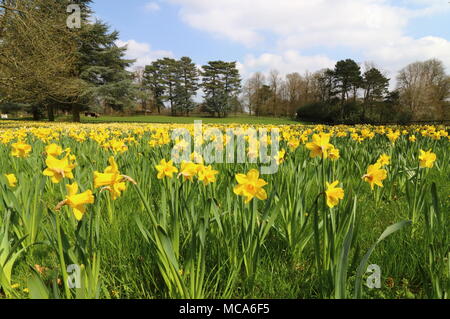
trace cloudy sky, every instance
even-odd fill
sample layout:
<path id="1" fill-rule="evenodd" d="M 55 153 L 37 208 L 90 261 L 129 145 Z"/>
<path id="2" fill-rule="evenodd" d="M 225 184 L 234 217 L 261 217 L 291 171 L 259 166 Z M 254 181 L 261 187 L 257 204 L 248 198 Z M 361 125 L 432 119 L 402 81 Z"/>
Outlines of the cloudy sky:
<path id="1" fill-rule="evenodd" d="M 106 0 L 96 0 L 93 7 L 98 17 L 120 32 L 120 45 L 128 44 L 128 57 L 137 59 L 137 65 L 145 65 L 158 58 L 167 56 L 178 58 L 189 55 L 199 66 L 211 60 L 238 61 L 244 78 L 255 71 L 267 72 L 272 69 L 277 69 L 282 73 L 313 71 L 332 66 L 340 59 L 351 58 L 360 63 L 370 61 L 385 71 L 393 79 L 397 71 L 409 63 L 430 58 L 440 58 L 450 73 L 450 4 L 448 0 L 155 0 L 151 1 L 141 0 L 114 1 Z"/>

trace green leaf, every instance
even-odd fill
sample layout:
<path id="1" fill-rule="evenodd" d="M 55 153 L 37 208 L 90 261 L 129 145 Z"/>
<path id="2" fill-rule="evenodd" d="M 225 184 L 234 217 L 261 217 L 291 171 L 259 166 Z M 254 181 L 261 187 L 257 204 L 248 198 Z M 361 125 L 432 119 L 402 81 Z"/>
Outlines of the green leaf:
<path id="1" fill-rule="evenodd" d="M 388 227 L 382 234 L 375 244 L 371 247 L 363 258 L 358 268 L 356 276 L 355 288 L 354 293 L 354 299 L 358 299 L 362 297 L 362 278 L 365 272 L 369 258 L 376 247 L 379 243 L 389 236 L 407 226 L 411 225 L 413 221 L 402 221 Z"/>

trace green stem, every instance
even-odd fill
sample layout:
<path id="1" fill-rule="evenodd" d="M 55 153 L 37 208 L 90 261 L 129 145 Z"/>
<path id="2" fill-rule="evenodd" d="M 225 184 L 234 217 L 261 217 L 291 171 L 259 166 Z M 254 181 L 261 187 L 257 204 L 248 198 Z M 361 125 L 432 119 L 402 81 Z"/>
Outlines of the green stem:
<path id="1" fill-rule="evenodd" d="M 71 295 L 70 290 L 68 284 L 68 279 L 67 270 L 64 258 L 63 248 L 61 236 L 60 223 L 60 218 L 59 213 L 56 213 L 56 224 L 57 232 L 58 252 L 59 258 L 63 280 L 63 281 L 65 292 L 67 299 L 71 299 Z"/>

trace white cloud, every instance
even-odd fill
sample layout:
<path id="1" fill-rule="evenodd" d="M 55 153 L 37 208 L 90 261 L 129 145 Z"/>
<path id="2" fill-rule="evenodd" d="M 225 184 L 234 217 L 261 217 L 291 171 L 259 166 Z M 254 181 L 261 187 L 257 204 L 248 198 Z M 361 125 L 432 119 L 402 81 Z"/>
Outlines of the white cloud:
<path id="1" fill-rule="evenodd" d="M 394 80 L 397 71 L 411 62 L 439 57 L 450 70 L 450 40 L 433 36 L 414 38 L 406 33 L 408 24 L 418 17 L 450 12 L 450 5 L 444 0 L 269 0 L 166 0 L 180 6 L 180 16 L 183 21 L 192 27 L 246 46 L 250 48 L 273 45 L 272 51 L 258 56 L 248 55 L 238 65 L 244 76 L 256 71 L 267 71 L 276 67 L 281 73 L 313 71 L 326 67 L 332 67 L 335 61 L 324 55 L 305 56 L 300 53 L 308 49 L 328 48 L 328 52 L 336 48 L 358 53 L 358 59 L 373 61 L 385 69 Z"/>
<path id="2" fill-rule="evenodd" d="M 323 55 L 305 56 L 302 55 L 296 51 L 292 50 L 289 50 L 281 54 L 265 53 L 258 56 L 251 55 L 247 55 L 243 62 L 244 63 L 239 63 L 238 68 L 244 77 L 248 76 L 253 72 L 259 71 L 267 74 L 272 69 L 276 69 L 283 75 L 294 72 L 298 72 L 302 74 L 307 71 L 312 72 L 325 68 L 333 68 L 336 62 L 333 60 Z"/>
<path id="3" fill-rule="evenodd" d="M 119 40 L 115 43 L 121 47 L 126 45 L 127 47 L 126 58 L 131 59 L 135 59 L 137 60 L 134 66 L 143 66 L 151 64 L 154 61 L 160 58 L 167 57 L 172 57 L 175 55 L 171 51 L 159 50 L 153 50 L 150 45 L 150 44 L 133 40 L 123 41 Z"/>
<path id="4" fill-rule="evenodd" d="M 393 71 L 397 71 L 405 66 L 409 63 L 435 58 L 440 59 L 448 69 L 450 72 L 450 41 L 439 37 L 429 36 L 417 39 L 409 37 L 402 37 L 393 42 L 383 46 L 373 48 L 366 53 L 366 56 L 375 60 L 384 65 L 386 69 Z M 395 77 L 395 73 L 390 75 Z"/>
<path id="5" fill-rule="evenodd" d="M 319 45 L 338 45 L 343 43 L 347 45 L 356 46 L 373 43 L 374 37 L 378 42 L 383 36 L 392 39 L 399 35 L 408 22 L 408 17 L 412 14 L 411 10 L 389 4 L 384 0 L 289 0 L 194 0 L 168 0 L 181 6 L 180 14 L 183 20 L 193 27 L 221 36 L 225 37 L 250 47 L 264 41 L 269 34 L 274 35 L 279 39 L 279 45 L 283 47 L 298 48 Z"/>
<path id="6" fill-rule="evenodd" d="M 145 10 L 151 12 L 159 11 L 161 9 L 159 4 L 155 2 L 149 2 L 145 4 Z"/>

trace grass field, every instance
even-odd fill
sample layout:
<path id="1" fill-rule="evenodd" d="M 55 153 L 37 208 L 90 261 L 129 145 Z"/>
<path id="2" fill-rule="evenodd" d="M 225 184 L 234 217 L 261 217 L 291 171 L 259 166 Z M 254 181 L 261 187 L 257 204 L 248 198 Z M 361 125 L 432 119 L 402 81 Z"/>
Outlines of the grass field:
<path id="1" fill-rule="evenodd" d="M 195 121 L 200 120 L 206 124 L 242 124 L 267 125 L 271 124 L 276 125 L 288 125 L 299 124 L 300 122 L 284 118 L 270 117 L 259 117 L 244 115 L 240 115 L 236 116 L 232 115 L 226 118 L 218 118 L 194 116 L 190 117 L 178 117 L 159 115 L 143 116 L 102 116 L 99 118 L 94 118 L 82 116 L 80 121 L 83 123 L 93 124 L 100 123 L 150 123 L 171 124 L 169 123 L 178 124 L 191 124 Z M 56 118 L 56 122 L 71 122 L 71 117 L 64 116 Z M 23 121 L 29 121 L 32 119 L 26 118 L 19 120 Z M 0 120 L 0 122 L 8 120 Z"/>
<path id="2" fill-rule="evenodd" d="M 183 117 L 161 116 L 156 115 L 154 116 L 132 116 L 128 117 L 116 116 L 103 116 L 99 118 L 92 118 L 82 117 L 82 123 L 120 123 L 124 122 L 131 123 L 163 123 L 186 124 L 190 124 L 194 121 L 199 120 L 206 124 L 228 124 L 232 123 L 243 124 L 270 124 L 277 125 L 298 124 L 298 122 L 291 120 L 281 118 L 267 117 L 241 116 L 232 116 L 225 118 L 197 117 Z"/>
<path id="3" fill-rule="evenodd" d="M 266 165 L 253 163 L 202 163 L 202 158 L 187 148 L 187 138 L 172 140 L 171 134 L 175 128 L 186 128 L 191 135 L 195 132 L 190 118 L 190 124 L 118 123 L 77 124 L 0 121 L 0 298 L 406 298 L 450 298 L 450 154 L 448 128 L 431 126 L 404 127 L 275 125 L 270 119 L 259 119 L 271 124 L 253 124 L 257 127 L 280 132 L 280 139 L 270 138 L 270 150 L 278 143 L 282 152 L 270 155 L 279 170 L 274 174 L 257 176 L 254 170 Z M 372 263 L 380 268 L 380 288 L 369 289 L 365 284 L 371 273 L 365 272 Z M 174 148 L 192 155 L 190 163 L 172 165 L 160 161 L 172 159 Z M 227 147 L 229 141 L 205 137 L 198 142 L 211 151 Z M 249 136 L 245 150 L 248 159 L 254 158 L 262 142 Z M 75 278 L 81 287 L 72 289 L 69 283 Z M 222 133 L 230 124 L 216 124 Z M 235 136 L 242 136 L 236 125 L 232 125 Z M 157 122 L 173 119 L 160 117 Z M 247 123 L 247 118 L 234 119 Z"/>

